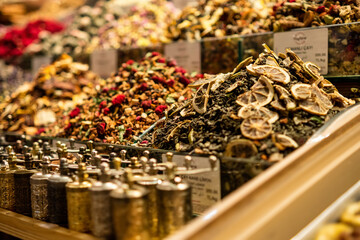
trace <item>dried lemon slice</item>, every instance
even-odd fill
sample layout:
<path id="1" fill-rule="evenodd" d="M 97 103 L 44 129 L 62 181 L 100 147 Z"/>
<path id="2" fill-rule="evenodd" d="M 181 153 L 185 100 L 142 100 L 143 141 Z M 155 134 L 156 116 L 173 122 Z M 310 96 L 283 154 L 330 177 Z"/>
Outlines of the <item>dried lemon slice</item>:
<path id="1" fill-rule="evenodd" d="M 291 98 L 290 94 L 285 88 L 278 85 L 274 85 L 274 87 L 277 93 L 278 93 L 278 97 L 280 101 L 282 101 L 285 105 L 287 110 L 292 110 L 296 108 L 296 101 Z"/>
<path id="2" fill-rule="evenodd" d="M 307 84 L 296 84 L 292 86 L 290 90 L 292 94 L 293 97 L 297 100 L 304 100 L 310 97 L 311 93 L 311 85 Z"/>
<path id="3" fill-rule="evenodd" d="M 290 82 L 290 76 L 283 68 L 275 66 L 269 65 L 260 65 L 256 66 L 252 65 L 248 65 L 250 66 L 247 66 L 247 71 L 252 74 L 255 75 L 260 75 L 268 77 L 270 80 L 281 83 L 286 84 Z"/>
<path id="4" fill-rule="evenodd" d="M 253 56 L 249 57 L 244 60 L 237 65 L 233 71 L 232 74 L 234 74 L 246 66 L 253 62 L 253 57 L 251 57 Z"/>
<path id="5" fill-rule="evenodd" d="M 345 224 L 341 223 L 334 223 L 332 224 L 327 224 L 321 227 L 317 234 L 315 238 L 315 240 L 330 240 L 339 239 L 340 235 L 344 233 L 350 233 L 353 231 L 351 227 Z"/>
<path id="6" fill-rule="evenodd" d="M 225 157 L 247 158 L 254 156 L 258 153 L 258 151 L 255 145 L 252 141 L 244 139 L 238 139 L 232 141 L 227 144 L 224 154 Z"/>
<path id="7" fill-rule="evenodd" d="M 299 107 L 304 110 L 313 114 L 318 115 L 326 115 L 329 109 L 331 109 L 333 106 L 331 102 L 326 93 L 321 90 L 315 85 L 313 84 L 311 88 L 311 95 L 308 99 L 304 100 L 303 100 L 299 103 Z"/>
<path id="8" fill-rule="evenodd" d="M 252 105 L 257 106 L 264 106 L 271 102 L 273 98 L 274 94 L 274 90 L 268 78 L 264 76 L 261 76 L 256 83 L 252 86 L 250 91 L 244 93 L 238 96 L 236 103 L 242 106 Z"/>
<path id="9" fill-rule="evenodd" d="M 304 68 L 306 72 L 307 73 L 315 79 L 317 79 L 321 76 L 319 72 L 320 71 L 320 67 L 319 67 L 315 64 L 311 62 L 305 62 L 303 65 Z"/>
<path id="10" fill-rule="evenodd" d="M 258 140 L 263 139 L 270 135 L 271 131 L 272 131 L 272 127 L 271 123 L 268 122 L 267 118 L 263 117 L 252 117 L 245 119 L 242 123 L 240 127 L 242 135 L 246 137 L 253 140 Z"/>
<path id="11" fill-rule="evenodd" d="M 298 146 L 298 144 L 291 138 L 283 134 L 273 134 L 272 136 L 272 140 L 274 144 L 279 150 L 283 150 L 287 148 L 297 148 Z"/>
<path id="12" fill-rule="evenodd" d="M 269 65 L 279 67 L 279 65 L 276 59 L 270 56 L 266 58 L 266 65 Z"/>
<path id="13" fill-rule="evenodd" d="M 277 121 L 279 117 L 279 116 L 277 113 L 270 110 L 264 107 L 254 107 L 256 106 L 248 105 L 250 106 L 243 107 L 239 110 L 238 115 L 240 117 L 244 119 L 251 117 L 263 117 L 267 118 L 270 123 L 273 123 Z"/>
<path id="14" fill-rule="evenodd" d="M 192 105 L 196 112 L 202 114 L 206 112 L 207 105 L 209 98 L 209 92 L 211 87 L 211 83 L 205 83 L 198 89 L 193 99 L 192 104 Z"/>
<path id="15" fill-rule="evenodd" d="M 347 206 L 345 210 L 341 216 L 341 221 L 345 223 L 352 224 L 350 225 L 355 226 L 359 227 L 360 225 L 360 214 L 359 216 L 360 208 L 360 202 L 356 202 Z"/>

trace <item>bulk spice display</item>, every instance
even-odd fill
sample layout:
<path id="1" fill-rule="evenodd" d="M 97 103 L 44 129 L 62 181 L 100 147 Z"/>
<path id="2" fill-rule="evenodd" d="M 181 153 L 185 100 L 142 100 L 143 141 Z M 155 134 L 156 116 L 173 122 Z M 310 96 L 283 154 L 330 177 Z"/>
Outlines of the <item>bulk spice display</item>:
<path id="1" fill-rule="evenodd" d="M 254 62 L 251 57 L 240 63 L 234 71 L 226 74 L 208 75 L 204 79 L 191 83 L 188 87 L 197 88 L 195 95 L 190 99 L 179 106 L 171 108 L 167 113 L 167 118 L 155 131 L 152 136 L 153 147 L 181 151 L 193 151 L 197 153 L 220 154 L 227 156 L 247 158 L 251 157 L 271 161 L 278 161 L 302 144 L 321 126 L 331 117 L 341 109 L 353 104 L 355 102 L 342 96 L 331 83 L 318 74 L 318 67 L 310 62 L 304 62 L 290 50 L 277 55 L 268 49 Z"/>
<path id="2" fill-rule="evenodd" d="M 111 22 L 99 30 L 99 36 L 93 38 L 92 43 L 87 51 L 92 52 L 94 48 L 103 48 L 105 49 L 112 48 L 116 49 L 126 47 L 146 47 L 171 42 L 165 35 L 167 25 L 173 20 L 177 13 L 177 12 L 173 4 L 165 0 L 154 0 L 147 2 L 138 4 L 132 7 L 126 15 L 122 16 L 116 21 Z"/>
<path id="3" fill-rule="evenodd" d="M 94 91 L 94 85 L 97 80 L 97 76 L 88 71 L 88 65 L 75 62 L 68 55 L 63 55 L 59 60 L 48 66 L 41 69 L 35 79 L 31 82 L 23 85 L 12 94 L 11 98 L 0 104 L 0 108 L 3 109 L 0 116 L 0 127 L 3 131 L 18 132 L 25 132 L 31 135 L 39 134 L 44 131 L 44 128 L 55 122 L 57 118 L 61 119 L 64 112 L 78 104 L 82 104 L 85 98 Z"/>
<path id="4" fill-rule="evenodd" d="M 84 140 L 88 139 L 110 143 L 124 144 L 139 140 L 135 137 L 138 136 L 158 120 L 165 116 L 165 111 L 171 104 L 181 102 L 185 100 L 191 96 L 191 90 L 184 88 L 194 80 L 185 70 L 177 66 L 174 61 L 165 59 L 158 52 L 153 52 L 147 54 L 139 63 L 132 60 L 122 64 L 117 73 L 113 74 L 110 78 L 101 81 L 96 93 L 92 95 L 89 99 L 82 104 L 77 105 L 69 114 L 65 122 L 62 131 L 50 133 L 62 137 L 74 138 L 80 140 Z M 146 141 L 138 143 L 146 144 Z"/>

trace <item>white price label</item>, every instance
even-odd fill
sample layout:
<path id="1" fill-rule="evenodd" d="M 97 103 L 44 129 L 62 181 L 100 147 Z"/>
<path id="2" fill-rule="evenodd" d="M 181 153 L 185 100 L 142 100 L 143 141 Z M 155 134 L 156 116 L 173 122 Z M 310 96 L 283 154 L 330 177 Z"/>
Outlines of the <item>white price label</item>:
<path id="1" fill-rule="evenodd" d="M 33 76 L 34 76 L 39 72 L 40 68 L 48 65 L 51 64 L 52 60 L 53 59 L 49 56 L 35 56 L 32 58 L 31 67 Z"/>
<path id="2" fill-rule="evenodd" d="M 180 67 L 182 67 L 188 71 L 189 72 L 194 72 L 201 73 L 201 46 L 200 42 L 174 42 L 176 43 L 172 43 L 165 45 L 165 55 L 166 57 L 174 59 Z"/>
<path id="3" fill-rule="evenodd" d="M 279 33 L 274 33 L 274 49 L 275 53 L 281 52 L 285 53 L 286 48 L 289 48 L 297 54 L 304 62 L 309 61 L 314 63 L 320 67 L 321 69 L 320 73 L 324 75 L 328 73 L 328 28 L 321 28 L 317 29 L 298 31 L 294 31 Z"/>
<path id="4" fill-rule="evenodd" d="M 118 59 L 117 50 L 115 49 L 110 49 L 108 50 L 96 50 L 91 54 L 90 58 L 91 70 L 96 73 L 100 75 L 102 77 L 109 77 L 112 73 L 116 71 L 118 66 Z"/>
<path id="5" fill-rule="evenodd" d="M 191 4 L 195 4 L 198 2 L 195 0 L 173 0 L 174 6 L 179 9 L 183 9 L 184 8 L 188 5 Z"/>
<path id="6" fill-rule="evenodd" d="M 187 175 L 180 175 L 180 177 L 190 184 L 192 188 L 192 202 L 193 212 L 196 214 L 201 214 L 216 203 L 221 200 L 221 191 L 220 168 L 220 161 L 218 160 L 216 164 L 216 170 L 202 173 Z M 197 169 L 210 168 L 209 158 L 203 157 L 192 157 L 193 159 L 191 166 L 192 169 Z M 184 155 L 173 155 L 173 161 L 179 166 L 185 166 Z M 166 154 L 162 155 L 163 162 L 166 162 Z"/>

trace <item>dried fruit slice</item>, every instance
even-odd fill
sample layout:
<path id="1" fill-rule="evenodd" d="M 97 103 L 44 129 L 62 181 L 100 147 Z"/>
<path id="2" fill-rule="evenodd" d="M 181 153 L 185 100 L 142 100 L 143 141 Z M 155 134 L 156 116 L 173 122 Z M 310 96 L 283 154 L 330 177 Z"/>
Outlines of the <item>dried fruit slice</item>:
<path id="1" fill-rule="evenodd" d="M 266 58 L 266 65 L 269 65 L 279 67 L 279 65 L 276 59 L 270 56 Z"/>
<path id="2" fill-rule="evenodd" d="M 311 62 L 305 62 L 303 65 L 304 68 L 307 73 L 315 79 L 317 79 L 321 76 L 319 72 L 320 71 L 320 67 L 319 67 L 315 64 Z"/>
<path id="3" fill-rule="evenodd" d="M 263 139 L 270 135 L 270 134 L 272 130 L 272 126 L 265 117 L 252 117 L 245 119 L 242 123 L 240 127 L 242 135 L 246 137 L 253 140 L 258 140 Z"/>
<path id="4" fill-rule="evenodd" d="M 274 100 L 273 103 L 272 101 L 270 105 L 277 110 L 282 111 L 286 111 L 286 106 L 278 99 Z"/>
<path id="5" fill-rule="evenodd" d="M 232 74 L 230 73 L 225 74 L 221 73 L 222 74 L 218 74 L 213 80 L 210 81 L 213 83 L 211 87 L 211 91 L 213 91 L 214 92 L 217 88 L 221 86 L 221 84 L 225 82 L 229 77 Z"/>
<path id="6" fill-rule="evenodd" d="M 263 117 L 267 118 L 270 123 L 273 123 L 277 121 L 279 117 L 279 116 L 277 113 L 270 110 L 264 107 L 254 107 L 256 106 L 248 105 L 250 106 L 243 107 L 239 110 L 238 115 L 240 117 L 244 119 L 251 117 Z"/>
<path id="7" fill-rule="evenodd" d="M 304 110 L 313 114 L 318 115 L 326 115 L 329 109 L 331 109 L 333 106 L 329 98 L 326 93 L 320 90 L 317 86 L 313 84 L 311 90 L 311 95 L 308 99 L 304 100 L 303 100 L 299 103 L 299 107 Z"/>
<path id="8" fill-rule="evenodd" d="M 351 227 L 345 224 L 341 223 L 334 223 L 330 224 L 327 224 L 321 227 L 318 232 L 315 238 L 315 240 L 325 240 L 340 239 L 340 236 L 345 233 L 349 233 L 349 234 L 353 231 Z"/>
<path id="9" fill-rule="evenodd" d="M 224 154 L 225 157 L 245 158 L 248 158 L 254 156 L 258 153 L 258 151 L 255 145 L 252 141 L 245 139 L 239 139 L 231 141 L 227 145 Z"/>
<path id="10" fill-rule="evenodd" d="M 359 227 L 360 225 L 360 214 L 359 216 L 360 208 L 360 202 L 356 202 L 347 206 L 345 210 L 341 216 L 341 220 L 342 222 L 350 224 L 350 225 Z"/>
<path id="11" fill-rule="evenodd" d="M 232 74 L 234 74 L 246 66 L 253 62 L 253 58 L 252 56 L 247 58 L 246 59 L 239 63 L 233 71 Z"/>
<path id="12" fill-rule="evenodd" d="M 281 83 L 286 84 L 290 82 L 290 76 L 283 68 L 275 66 L 269 65 L 260 65 L 256 66 L 252 65 L 248 65 L 247 68 L 248 72 L 254 75 L 260 75 L 268 77 L 270 80 Z"/>
<path id="13" fill-rule="evenodd" d="M 255 106 L 264 106 L 271 102 L 273 98 L 274 94 L 274 90 L 268 78 L 264 76 L 261 76 L 256 83 L 252 86 L 250 91 L 244 93 L 238 96 L 236 103 L 242 106 L 252 105 Z"/>
<path id="14" fill-rule="evenodd" d="M 307 84 L 296 84 L 292 86 L 290 90 L 293 96 L 296 100 L 304 100 L 310 97 L 311 93 L 311 85 Z"/>
<path id="15" fill-rule="evenodd" d="M 351 106 L 351 105 L 355 104 L 355 101 L 351 99 L 349 99 L 343 96 L 342 96 L 337 90 L 332 93 L 328 94 L 329 96 L 332 100 L 341 104 L 345 107 Z"/>
<path id="16" fill-rule="evenodd" d="M 208 100 L 209 98 L 209 93 L 211 85 L 211 83 L 205 83 L 198 89 L 193 99 L 192 105 L 196 112 L 202 114 L 206 112 Z"/>
<path id="17" fill-rule="evenodd" d="M 296 102 L 291 98 L 290 94 L 285 88 L 278 85 L 274 85 L 275 90 L 277 91 L 279 100 L 281 100 L 285 105 L 287 110 L 292 110 L 296 108 Z"/>
<path id="18" fill-rule="evenodd" d="M 297 148 L 298 146 L 298 144 L 291 138 L 283 134 L 273 134 L 272 136 L 272 140 L 274 144 L 278 149 L 282 151 L 283 150 L 287 148 Z"/>

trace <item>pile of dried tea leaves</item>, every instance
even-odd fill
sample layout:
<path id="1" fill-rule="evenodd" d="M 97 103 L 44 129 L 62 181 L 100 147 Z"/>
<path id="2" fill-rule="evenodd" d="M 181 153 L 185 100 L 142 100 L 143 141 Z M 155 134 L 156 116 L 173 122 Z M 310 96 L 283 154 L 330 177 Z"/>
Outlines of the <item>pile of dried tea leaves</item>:
<path id="1" fill-rule="evenodd" d="M 268 47 L 255 62 L 249 58 L 240 63 L 231 73 L 206 76 L 206 77 L 189 85 L 197 90 L 193 97 L 179 106 L 172 107 L 167 113 L 167 118 L 154 132 L 152 136 L 152 145 L 157 148 L 181 151 L 193 151 L 197 153 L 218 154 L 226 156 L 247 158 L 251 157 L 271 161 L 278 161 L 295 149 L 306 142 L 309 137 L 330 118 L 340 110 L 355 103 L 342 96 L 331 83 L 322 77 L 317 66 L 310 62 L 304 62 L 294 53 L 289 49 L 286 54 L 280 53 L 278 57 Z"/>
<path id="2" fill-rule="evenodd" d="M 82 104 L 84 99 L 86 99 L 88 94 L 94 93 L 94 87 L 98 78 L 95 74 L 89 71 L 89 66 L 81 63 L 73 62 L 73 59 L 67 55 L 63 55 L 60 59 L 49 65 L 41 69 L 35 79 L 31 82 L 26 83 L 20 86 L 11 96 L 11 98 L 0 104 L 0 109 L 3 109 L 0 116 L 0 129 L 3 131 L 26 133 L 32 135 L 44 132 L 45 128 L 62 118 L 64 112 L 78 104 Z"/>
<path id="3" fill-rule="evenodd" d="M 270 18 L 272 22 L 271 31 L 286 31 L 295 28 L 321 26 L 323 25 L 338 24 L 356 22 L 360 20 L 360 2 L 355 0 L 336 1 L 330 0 L 330 1 L 297 0 L 293 1 L 285 1 L 274 4 L 272 16 Z"/>
<path id="4" fill-rule="evenodd" d="M 262 12 L 252 7 L 249 1 L 241 0 L 201 0 L 194 6 L 189 6 L 183 9 L 180 15 L 168 28 L 168 35 L 170 39 L 177 40 L 181 39 L 186 40 L 199 40 L 206 37 L 221 37 L 236 34 L 246 34 L 257 33 L 267 31 L 270 24 L 270 19 L 267 19 L 267 11 Z"/>
<path id="5" fill-rule="evenodd" d="M 153 124 L 165 115 L 165 111 L 170 104 L 182 102 L 191 97 L 191 89 L 185 89 L 186 86 L 193 81 L 192 77 L 188 75 L 184 69 L 177 67 L 174 61 L 165 59 L 157 52 L 153 52 L 147 54 L 139 63 L 132 60 L 122 64 L 118 71 L 106 80 L 101 81 L 99 87 L 96 88 L 97 93 L 93 95 L 83 104 L 79 105 L 70 112 L 62 130 L 56 136 L 74 138 L 80 140 L 89 140 L 100 141 L 109 143 L 126 144 L 136 141 L 142 142 L 137 137 Z M 143 144 L 147 144 L 146 140 Z"/>

